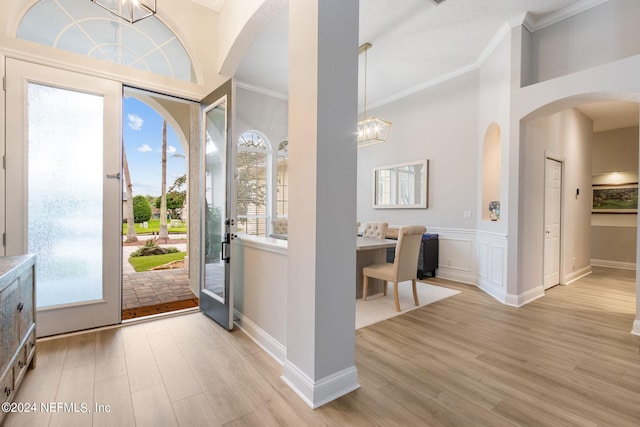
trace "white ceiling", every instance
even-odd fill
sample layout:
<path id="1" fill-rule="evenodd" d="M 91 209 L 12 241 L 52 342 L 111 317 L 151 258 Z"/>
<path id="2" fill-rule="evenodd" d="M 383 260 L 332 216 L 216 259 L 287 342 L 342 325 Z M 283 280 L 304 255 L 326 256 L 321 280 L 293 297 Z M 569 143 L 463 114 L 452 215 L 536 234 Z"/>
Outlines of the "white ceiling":
<path id="1" fill-rule="evenodd" d="M 211 9 L 217 12 L 219 12 L 225 2 L 225 0 L 191 0 L 192 2 Z"/>
<path id="2" fill-rule="evenodd" d="M 447 0 L 437 6 L 433 0 L 360 0 L 360 43 L 371 42 L 372 48 L 368 51 L 367 84 L 367 108 L 373 108 L 477 67 L 496 41 L 496 36 L 504 36 L 505 25 L 522 23 L 528 12 L 527 25 L 534 30 L 600 4 L 607 0 Z M 236 73 L 237 79 L 249 85 L 286 96 L 288 75 L 288 14 L 286 8 L 261 34 L 248 51 Z M 605 116 L 617 116 L 611 112 L 614 104 L 610 103 L 604 108 L 586 107 L 583 112 L 597 121 L 607 120 Z M 635 115 L 635 124 L 638 124 L 637 103 L 634 111 L 627 109 L 629 103 L 620 103 L 616 111 L 624 111 L 626 117 Z M 360 105 L 363 97 L 364 59 L 360 54 Z M 200 3 L 215 0 L 191 0 Z M 600 124 L 605 128 L 613 124 Z"/>

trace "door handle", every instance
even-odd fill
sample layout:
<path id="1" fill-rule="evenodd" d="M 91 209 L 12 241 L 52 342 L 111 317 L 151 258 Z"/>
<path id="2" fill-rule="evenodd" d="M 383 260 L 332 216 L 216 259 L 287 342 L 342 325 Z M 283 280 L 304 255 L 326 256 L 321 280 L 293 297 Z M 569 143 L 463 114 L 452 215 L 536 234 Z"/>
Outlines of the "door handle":
<path id="1" fill-rule="evenodd" d="M 106 177 L 110 179 L 120 179 L 120 172 L 113 174 L 106 174 Z"/>
<path id="2" fill-rule="evenodd" d="M 221 244 L 221 259 L 227 263 L 229 263 L 230 260 L 230 256 L 225 252 L 226 245 L 228 245 L 230 241 L 230 235 L 228 232 L 226 235 L 226 240 L 222 241 Z"/>

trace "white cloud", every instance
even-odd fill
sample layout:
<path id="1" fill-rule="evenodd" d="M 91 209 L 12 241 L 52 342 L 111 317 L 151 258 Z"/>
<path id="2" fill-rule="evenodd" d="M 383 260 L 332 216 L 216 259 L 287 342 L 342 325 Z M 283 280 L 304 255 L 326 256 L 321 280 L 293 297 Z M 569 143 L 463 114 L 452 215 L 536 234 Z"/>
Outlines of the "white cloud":
<path id="1" fill-rule="evenodd" d="M 144 144 L 136 149 L 138 150 L 136 151 L 143 152 L 151 152 L 152 150 L 152 149 L 148 144 Z"/>
<path id="2" fill-rule="evenodd" d="M 132 129 L 137 131 L 141 130 L 144 120 L 138 116 L 134 114 L 128 114 L 128 126 Z"/>
<path id="3" fill-rule="evenodd" d="M 173 154 L 177 151 L 175 147 L 174 146 L 168 145 L 167 148 L 167 155 L 169 155 Z M 159 148 L 158 151 L 160 153 L 162 152 L 162 148 Z"/>

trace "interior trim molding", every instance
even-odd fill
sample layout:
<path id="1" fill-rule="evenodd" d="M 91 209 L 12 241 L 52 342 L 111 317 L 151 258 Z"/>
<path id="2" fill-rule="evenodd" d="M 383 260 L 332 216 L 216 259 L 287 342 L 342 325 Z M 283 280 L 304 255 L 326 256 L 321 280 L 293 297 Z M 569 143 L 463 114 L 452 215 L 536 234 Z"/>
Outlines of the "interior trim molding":
<path id="1" fill-rule="evenodd" d="M 633 328 L 631 332 L 634 335 L 640 336 L 640 319 L 636 319 L 633 324 Z"/>
<path id="2" fill-rule="evenodd" d="M 591 274 L 592 272 L 591 265 L 590 265 L 569 274 L 565 276 L 564 283 L 560 283 L 563 285 L 568 285 L 582 278 Z"/>
<path id="3" fill-rule="evenodd" d="M 583 1 L 573 4 L 555 13 L 543 17 L 539 19 L 534 19 L 528 12 L 523 23 L 523 24 L 528 31 L 533 32 L 543 29 L 564 20 L 607 2 L 609 0 L 583 0 Z"/>
<path id="4" fill-rule="evenodd" d="M 620 269 L 627 270 L 636 270 L 636 263 L 629 262 L 625 262 L 609 260 L 595 259 L 591 259 L 590 262 L 592 266 L 610 268 Z"/>
<path id="5" fill-rule="evenodd" d="M 272 238 L 240 234 L 234 239 L 234 243 L 244 246 L 258 249 L 282 255 L 287 257 L 288 251 L 288 242 L 285 240 L 281 240 Z"/>
<path id="6" fill-rule="evenodd" d="M 357 380 L 357 370 L 355 365 L 330 375 L 318 381 L 314 381 L 294 364 L 290 360 L 285 360 L 283 367 L 283 374 L 281 378 L 305 403 L 313 409 L 315 409 L 355 390 L 360 387 Z"/>
<path id="7" fill-rule="evenodd" d="M 283 100 L 288 101 L 288 94 L 275 91 L 271 90 L 261 87 L 250 84 L 239 80 L 235 80 L 236 87 L 274 98 Z"/>
<path id="8" fill-rule="evenodd" d="M 506 294 L 505 304 L 510 306 L 517 307 L 521 307 L 539 298 L 544 296 L 544 290 L 542 286 L 517 294 Z"/>
<path id="9" fill-rule="evenodd" d="M 440 76 L 429 81 L 424 82 L 406 90 L 378 101 L 370 104 L 369 109 L 373 109 L 437 85 L 475 70 L 479 69 L 500 44 L 504 38 L 511 34 L 512 25 L 523 25 L 529 32 L 534 32 L 552 25 L 607 2 L 609 0 L 585 0 L 540 19 L 536 20 L 528 12 L 523 18 L 521 15 L 511 20 L 511 22 L 507 21 L 499 28 L 475 61 L 452 72 Z"/>
<path id="10" fill-rule="evenodd" d="M 235 319 L 234 324 L 269 355 L 281 365 L 283 365 L 286 355 L 286 346 L 281 343 L 236 309 L 234 309 L 234 317 Z"/>
<path id="11" fill-rule="evenodd" d="M 507 294 L 504 288 L 499 287 L 490 281 L 481 279 L 476 286 L 499 302 L 503 304 L 512 305 L 507 303 Z"/>

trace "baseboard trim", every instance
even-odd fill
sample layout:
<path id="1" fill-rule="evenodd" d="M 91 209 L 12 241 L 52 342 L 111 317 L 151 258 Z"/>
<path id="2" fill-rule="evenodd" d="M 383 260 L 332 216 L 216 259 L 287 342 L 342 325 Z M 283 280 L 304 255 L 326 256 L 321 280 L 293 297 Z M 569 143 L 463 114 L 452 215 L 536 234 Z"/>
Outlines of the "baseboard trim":
<path id="1" fill-rule="evenodd" d="M 597 259 L 591 259 L 591 266 L 610 268 L 620 269 L 627 270 L 636 270 L 636 263 L 624 262 L 607 260 Z"/>
<path id="2" fill-rule="evenodd" d="M 282 366 L 286 357 L 286 346 L 281 343 L 240 312 L 234 309 L 234 317 L 235 319 L 234 324 L 248 336 L 253 341 L 275 360 Z"/>
<path id="3" fill-rule="evenodd" d="M 532 302 L 537 299 L 544 296 L 544 290 L 542 286 L 532 289 L 516 295 L 514 294 L 507 294 L 505 304 L 516 307 L 521 307 L 527 304 Z"/>
<path id="4" fill-rule="evenodd" d="M 437 270 L 437 277 L 444 279 L 458 282 L 471 285 L 478 286 L 475 275 L 472 272 L 468 271 L 449 268 L 445 266 L 440 265 Z"/>
<path id="5" fill-rule="evenodd" d="M 355 365 L 328 376 L 318 381 L 314 381 L 289 360 L 285 360 L 283 367 L 283 374 L 281 378 L 305 403 L 313 409 L 315 409 L 355 390 L 360 387 L 357 380 L 357 370 Z"/>
<path id="6" fill-rule="evenodd" d="M 569 285 L 574 282 L 578 280 L 591 274 L 592 274 L 592 270 L 591 266 L 587 266 L 577 271 L 573 272 L 566 276 L 563 285 Z"/>
<path id="7" fill-rule="evenodd" d="M 638 319 L 634 321 L 633 326 L 631 333 L 635 335 L 640 336 L 640 319 Z"/>
<path id="8" fill-rule="evenodd" d="M 504 289 L 498 287 L 494 285 L 487 280 L 480 280 L 477 286 L 483 291 L 498 301 L 503 304 L 507 304 L 506 299 L 507 301 L 507 295 Z"/>

